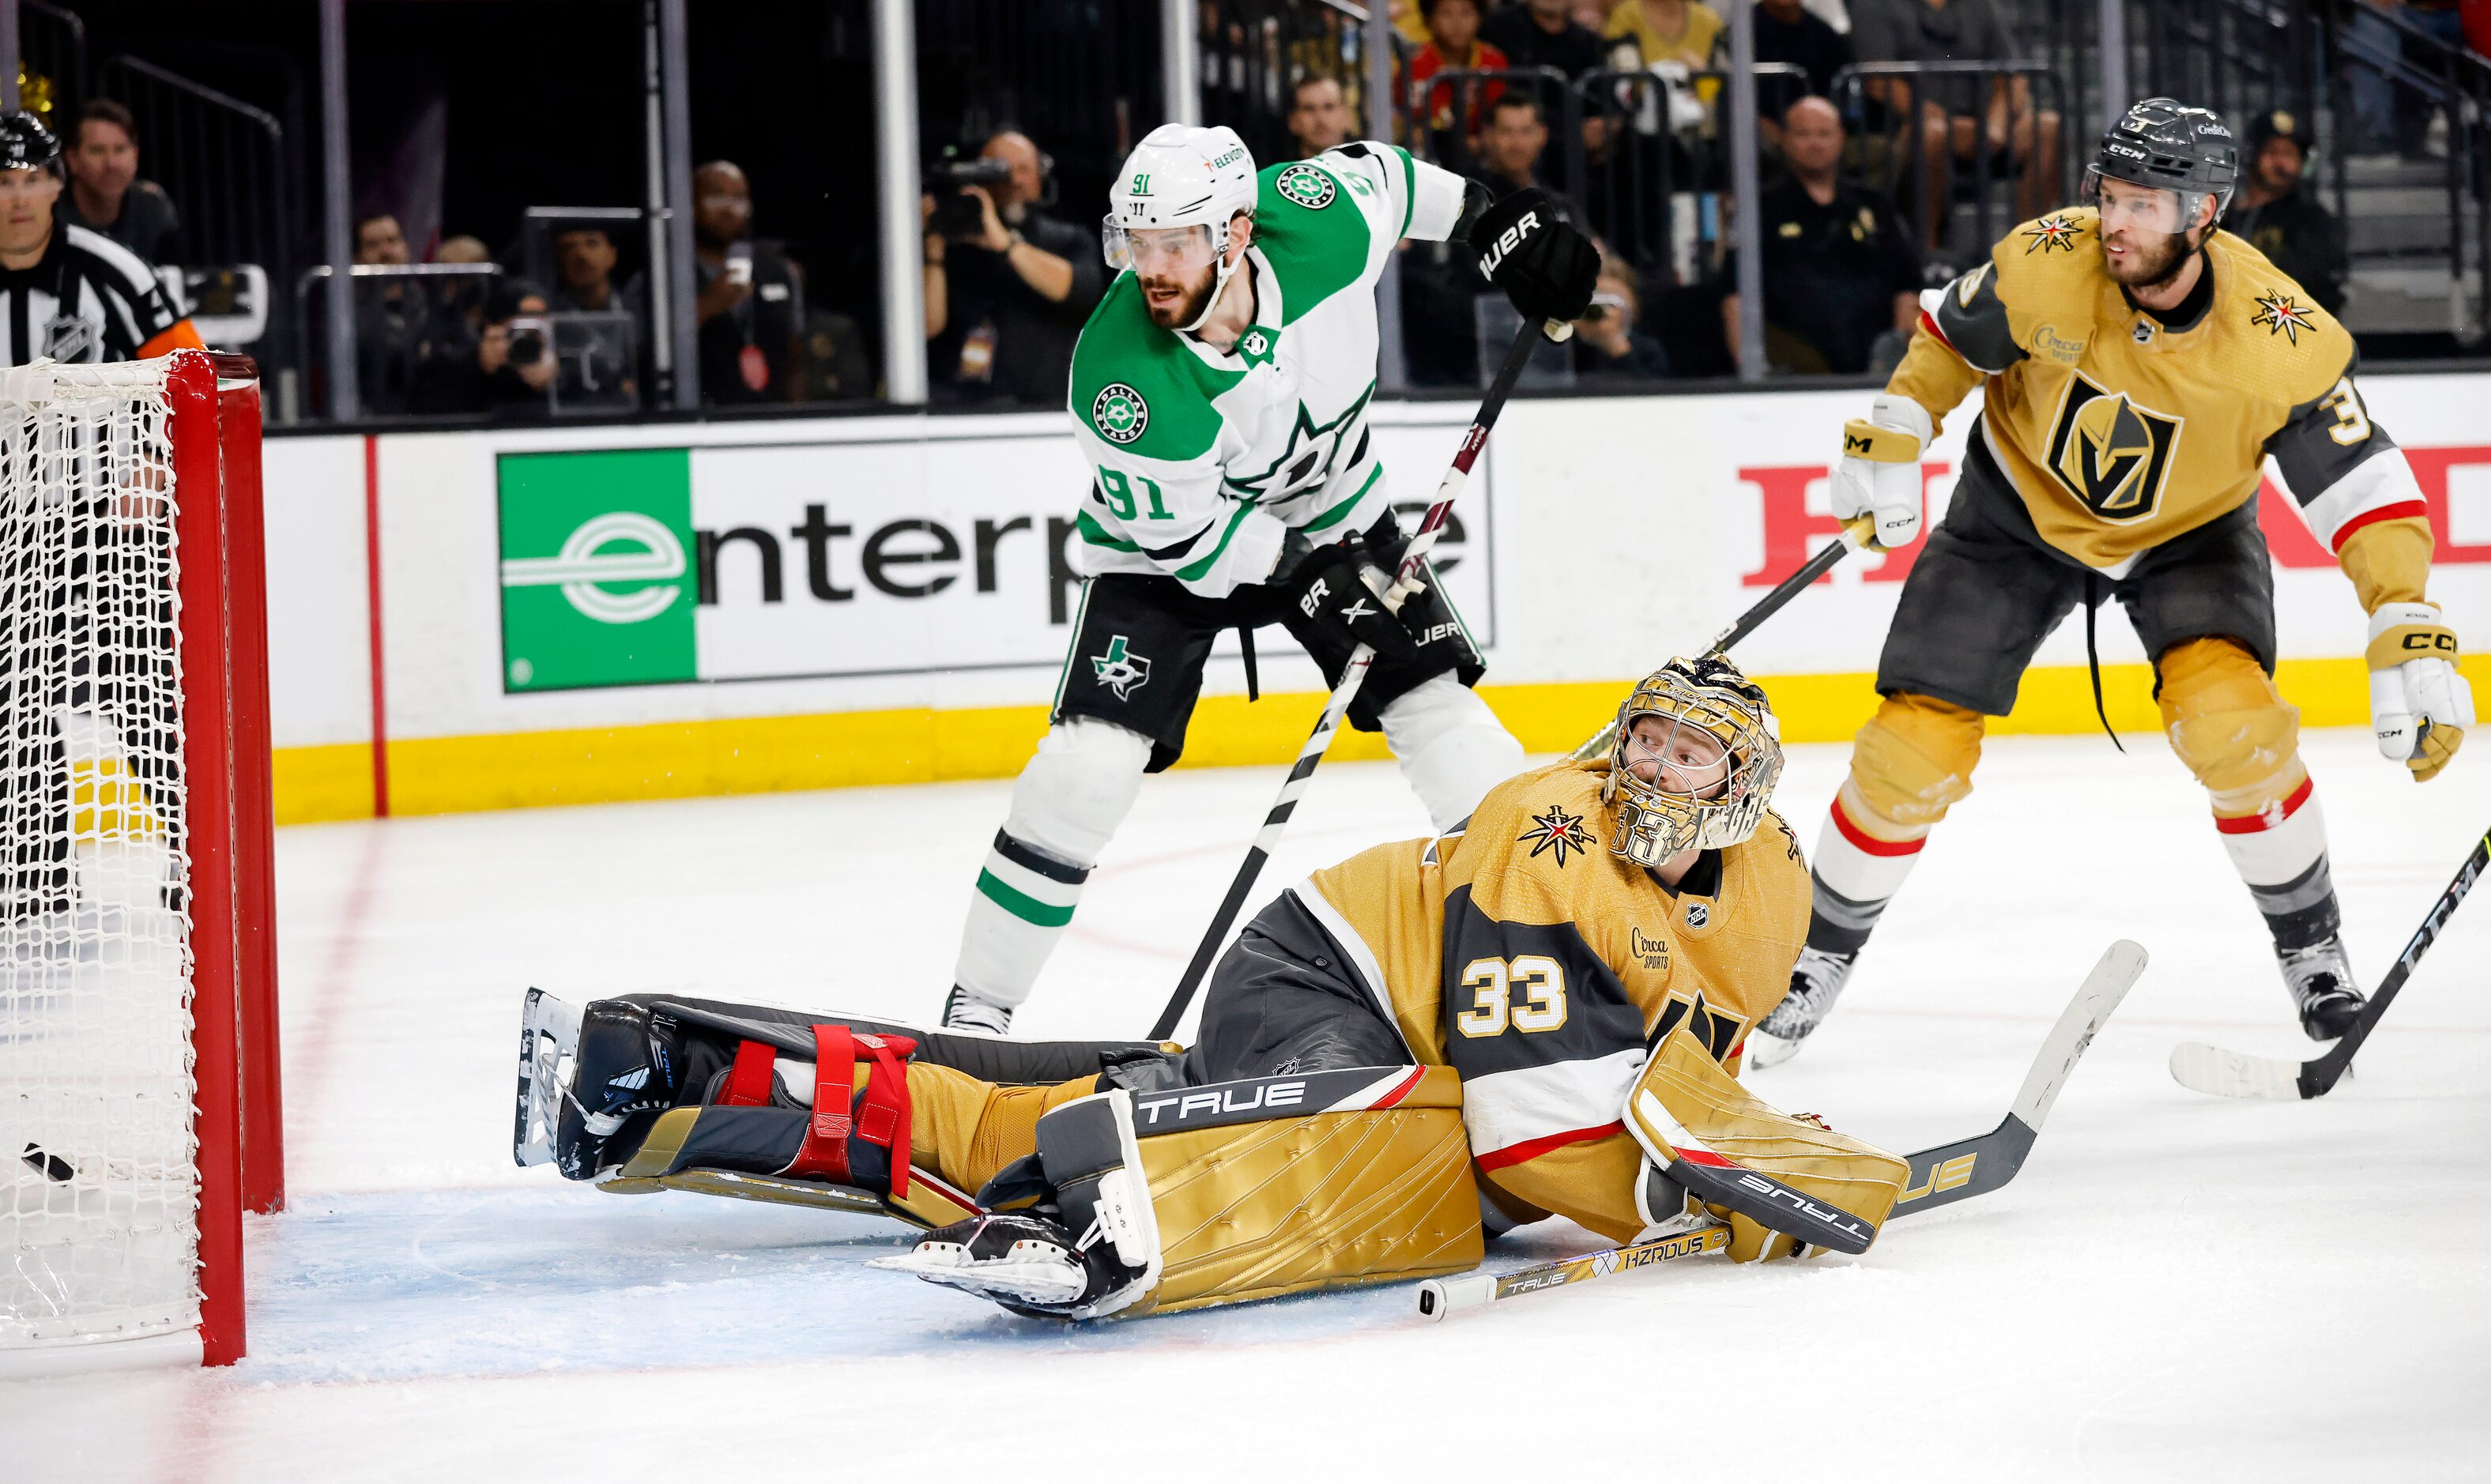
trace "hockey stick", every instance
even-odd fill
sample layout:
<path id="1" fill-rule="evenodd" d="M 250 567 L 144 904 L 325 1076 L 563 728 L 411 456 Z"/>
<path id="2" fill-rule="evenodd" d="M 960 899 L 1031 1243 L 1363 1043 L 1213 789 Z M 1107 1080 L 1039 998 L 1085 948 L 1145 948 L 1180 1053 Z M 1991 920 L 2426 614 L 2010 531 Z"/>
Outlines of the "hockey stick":
<path id="1" fill-rule="evenodd" d="M 1990 1133 L 1923 1150 L 1909 1157 L 1907 1183 L 1888 1220 L 1995 1191 L 2011 1180 L 2021 1167 L 2068 1075 L 2144 969 L 2148 957 L 2140 946 L 2124 939 L 2112 945 L 2086 978 L 2042 1043 L 2007 1114 Z M 1416 1302 L 1421 1316 L 1439 1321 L 1449 1312 L 1727 1247 L 1728 1230 L 1717 1225 L 1506 1272 L 1421 1282 Z"/>
<path id="2" fill-rule="evenodd" d="M 1825 545 L 1798 569 L 1753 604 L 1708 645 L 1705 654 L 1722 654 L 1746 636 L 1873 536 L 1873 524 L 1863 516 L 1845 526 L 1841 539 Z M 1613 718 L 1568 755 L 1571 761 L 1583 761 L 1606 754 L 1614 740 L 1616 723 Z"/>
<path id="3" fill-rule="evenodd" d="M 1364 682 L 1375 654 L 1371 647 L 1362 643 L 1354 650 L 1310 736 L 1301 751 L 1175 991 L 1149 1035 L 1161 1042 L 1172 1036 L 1224 940 L 1350 705 Z M 1409 595 L 1419 589 L 1421 568 L 1496 421 L 1543 334 L 1559 342 L 1570 335 L 1570 325 L 1552 321 L 1523 326 L 1490 386 L 1419 529 L 1405 548 L 1394 584 L 1381 597 L 1388 610 L 1395 613 Z"/>
<path id="4" fill-rule="evenodd" d="M 2405 947 L 2403 953 L 2344 1035 L 2324 1055 L 2302 1062 L 2246 1055 L 2196 1041 L 2175 1046 L 2168 1064 L 2172 1074 L 2182 1085 L 2210 1095 L 2285 1100 L 2311 1099 L 2324 1095 L 2348 1071 L 2350 1062 L 2457 907 L 2491 861 L 2491 830 L 2485 831 Z"/>

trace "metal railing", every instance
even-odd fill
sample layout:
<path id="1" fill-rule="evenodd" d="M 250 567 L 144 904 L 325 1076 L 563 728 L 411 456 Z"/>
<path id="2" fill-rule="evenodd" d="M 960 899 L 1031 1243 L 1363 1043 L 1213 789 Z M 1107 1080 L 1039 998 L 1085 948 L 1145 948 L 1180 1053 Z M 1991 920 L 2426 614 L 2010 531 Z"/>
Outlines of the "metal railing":
<path id="1" fill-rule="evenodd" d="M 143 172 L 164 188 L 181 211 L 186 255 L 201 263 L 251 262 L 268 266 L 279 282 L 291 277 L 289 186 L 283 129 L 273 114 L 136 57 L 121 55 L 106 59 L 98 74 L 97 91 L 129 106 L 136 120 Z"/>
<path id="2" fill-rule="evenodd" d="M 351 265 L 348 271 L 358 316 L 365 314 L 371 295 L 385 291 L 393 281 L 425 298 L 415 306 L 429 324 L 459 308 L 454 289 L 486 290 L 505 275 L 498 264 L 459 264 Z M 317 264 L 304 270 L 293 282 L 292 303 L 297 364 L 307 368 L 305 416 L 333 417 L 324 360 L 313 349 L 326 343 L 326 296 L 312 296 L 335 276 L 330 264 Z M 412 410 L 408 400 L 415 367 L 411 350 L 403 366 L 397 364 L 397 351 L 387 342 L 358 335 L 357 352 L 360 414 L 403 415 Z"/>
<path id="3" fill-rule="evenodd" d="M 1352 137 L 1365 134 L 1368 10 L 1340 0 L 1210 0 L 1201 6 L 1199 89 L 1203 123 L 1233 127 L 1261 162 L 1294 158 L 1299 151 L 1287 126 L 1297 85 L 1313 76 L 1337 80 L 1354 123 Z"/>
<path id="4" fill-rule="evenodd" d="M 54 124 L 65 127 L 73 105 L 89 97 L 87 34 L 84 21 L 74 14 L 39 0 L 21 0 L 19 22 L 22 64 L 28 75 L 44 77 L 53 85 Z"/>
<path id="5" fill-rule="evenodd" d="M 1922 246 L 1967 253 L 1983 252 L 2019 218 L 2013 202 L 2000 203 L 1997 189 L 2045 167 L 2056 179 L 2032 187 L 2029 204 L 2039 210 L 2064 203 L 2070 189 L 2065 141 L 2069 126 L 2061 81 L 2049 66 L 2041 63 L 1966 61 L 1928 63 L 1864 63 L 1843 68 L 1833 78 L 1831 97 L 1852 138 L 1852 173 L 1865 185 L 1909 199 L 1902 215 L 1913 223 Z M 2023 160 L 2016 159 L 2014 82 L 2026 84 L 2031 139 Z M 1992 141 L 1987 126 L 2001 83 L 2008 93 L 2007 137 Z M 1945 114 L 1946 151 L 1940 168 L 1931 168 L 1928 134 L 1939 127 L 1930 110 L 1933 104 Z M 1953 134 L 1969 119 L 1974 144 L 1966 160 L 1953 149 Z M 1969 186 L 1969 220 L 1956 208 Z M 2049 128 L 2058 131 L 2057 140 L 2041 137 Z"/>

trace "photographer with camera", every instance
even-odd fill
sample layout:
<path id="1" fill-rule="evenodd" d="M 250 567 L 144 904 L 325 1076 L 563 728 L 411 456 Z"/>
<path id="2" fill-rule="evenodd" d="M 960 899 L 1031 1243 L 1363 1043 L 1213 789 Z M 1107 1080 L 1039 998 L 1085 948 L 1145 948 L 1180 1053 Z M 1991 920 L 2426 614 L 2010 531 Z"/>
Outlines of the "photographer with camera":
<path id="1" fill-rule="evenodd" d="M 796 400 L 804 389 L 802 330 L 806 320 L 804 286 L 800 271 L 775 243 L 751 239 L 752 202 L 746 174 L 732 162 L 715 160 L 694 171 L 694 270 L 699 286 L 695 306 L 701 394 L 708 404 Z"/>
<path id="2" fill-rule="evenodd" d="M 938 160 L 925 171 L 924 305 L 930 373 L 943 399 L 958 402 L 997 400 L 1054 407 L 1065 400 L 1073 348 L 1084 323 L 1103 293 L 1105 274 L 1092 234 L 1041 213 L 1051 163 L 1027 135 L 1007 130 L 992 136 L 976 159 Z"/>
<path id="3" fill-rule="evenodd" d="M 493 285 L 476 336 L 464 354 L 435 354 L 419 365 L 412 393 L 415 412 L 440 415 L 485 412 L 524 413 L 548 409 L 548 393 L 560 369 L 550 343 L 547 298 L 542 289 L 525 279 L 508 278 Z"/>

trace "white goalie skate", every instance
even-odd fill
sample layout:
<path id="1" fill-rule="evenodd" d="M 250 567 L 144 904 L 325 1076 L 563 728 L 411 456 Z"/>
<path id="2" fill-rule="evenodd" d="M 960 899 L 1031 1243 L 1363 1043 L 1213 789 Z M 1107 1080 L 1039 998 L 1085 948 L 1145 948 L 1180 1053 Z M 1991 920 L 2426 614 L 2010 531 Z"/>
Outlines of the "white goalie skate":
<path id="1" fill-rule="evenodd" d="M 1804 1039 L 1822 1023 L 1839 997 L 1857 956 L 1827 953 L 1812 947 L 1804 947 L 1794 966 L 1789 993 L 1759 1025 L 1748 1048 L 1747 1064 L 1760 1068 L 1780 1064 L 1796 1055 Z"/>
<path id="2" fill-rule="evenodd" d="M 533 987 L 526 992 L 518 1063 L 513 1149 L 516 1164 L 525 1167 L 550 1162 L 563 1103 L 574 1069 L 582 1023 L 579 1009 Z"/>

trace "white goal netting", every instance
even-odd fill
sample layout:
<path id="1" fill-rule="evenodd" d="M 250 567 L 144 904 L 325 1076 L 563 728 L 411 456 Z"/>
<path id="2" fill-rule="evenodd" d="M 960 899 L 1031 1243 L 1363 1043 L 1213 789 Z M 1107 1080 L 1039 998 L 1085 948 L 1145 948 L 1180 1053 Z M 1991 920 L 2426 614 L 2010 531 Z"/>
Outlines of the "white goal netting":
<path id="1" fill-rule="evenodd" d="M 170 1333 L 198 1324 L 196 1146 L 192 1126 L 190 984 L 174 498 L 165 362 L 0 372 L 0 1350 Z"/>

